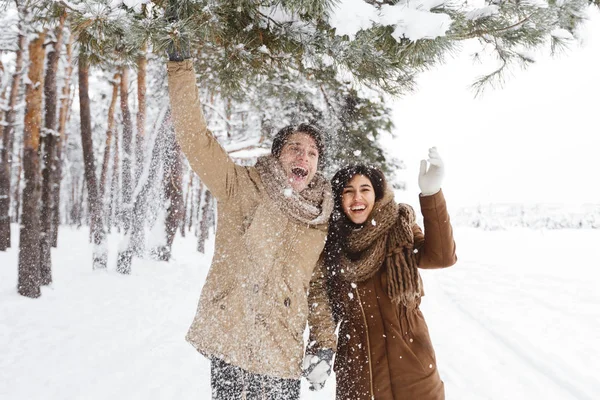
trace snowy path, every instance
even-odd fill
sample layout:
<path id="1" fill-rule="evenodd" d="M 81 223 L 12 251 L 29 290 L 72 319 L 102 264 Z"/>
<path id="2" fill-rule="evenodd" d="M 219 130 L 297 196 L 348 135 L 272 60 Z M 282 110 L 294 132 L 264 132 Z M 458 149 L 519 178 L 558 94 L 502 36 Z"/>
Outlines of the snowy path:
<path id="1" fill-rule="evenodd" d="M 457 230 L 457 241 L 460 246 L 461 261 L 458 265 L 445 271 L 425 271 L 425 284 L 428 295 L 423 308 L 431 328 L 438 355 L 441 372 L 446 382 L 449 398 L 472 399 L 597 399 L 600 392 L 600 380 L 592 371 L 600 371 L 598 336 L 600 329 L 599 311 L 600 295 L 595 291 L 600 255 L 592 239 L 600 235 L 596 232 L 572 231 L 535 232 L 530 230 L 502 232 L 482 232 L 471 230 Z"/>
<path id="2" fill-rule="evenodd" d="M 110 248 L 112 263 L 107 272 L 90 271 L 91 254 L 85 230 L 64 229 L 61 233 L 61 247 L 54 250 L 54 282 L 37 301 L 23 298 L 15 292 L 17 252 L 0 253 L 0 399 L 210 399 L 208 363 L 182 339 L 192 318 L 209 259 L 195 252 L 194 238 L 177 238 L 172 264 L 135 260 L 132 276 L 124 277 L 114 272 L 114 255 L 118 238 L 112 235 Z M 424 272 L 426 296 L 422 306 L 436 349 L 440 371 L 445 382 L 448 400 L 519 399 L 596 400 L 600 394 L 600 295 L 597 291 L 600 265 L 600 232 L 591 230 L 542 232 L 527 230 L 487 232 L 469 229 L 456 229 L 459 263 L 450 269 Z M 322 393 L 310 393 L 303 384 L 303 399 L 333 399 L 334 384 L 330 381 Z"/>

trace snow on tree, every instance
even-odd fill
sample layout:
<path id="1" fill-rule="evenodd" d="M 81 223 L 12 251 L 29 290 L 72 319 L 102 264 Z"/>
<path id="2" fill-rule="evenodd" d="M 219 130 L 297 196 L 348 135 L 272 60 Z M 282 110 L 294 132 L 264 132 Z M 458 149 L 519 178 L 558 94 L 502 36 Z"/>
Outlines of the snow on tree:
<path id="1" fill-rule="evenodd" d="M 0 251 L 10 246 L 9 216 L 23 222 L 34 237 L 35 223 L 30 216 L 42 211 L 43 239 L 31 239 L 49 255 L 49 239 L 56 246 L 58 223 L 89 224 L 95 248 L 94 267 L 103 268 L 107 261 L 105 234 L 113 228 L 125 235 L 120 254 L 124 273 L 130 270 L 131 257 L 152 253 L 168 259 L 173 233 L 194 227 L 200 251 L 214 222 L 214 204 L 210 194 L 192 174 L 177 148 L 159 138 L 158 132 L 170 132 L 164 118 L 168 104 L 163 50 L 170 44 L 189 43 L 197 71 L 200 93 L 210 129 L 236 161 L 250 166 L 259 154 L 268 153 L 272 136 L 283 126 L 307 121 L 323 128 L 329 147 L 325 168 L 328 173 L 351 161 L 376 164 L 391 174 L 403 164 L 391 158 L 377 142 L 378 135 L 393 132 L 388 96 L 406 94 L 415 89 L 415 76 L 442 61 L 466 40 L 479 40 L 483 53 L 491 56 L 490 72 L 473 83 L 476 92 L 501 83 L 510 67 L 534 63 L 533 52 L 546 47 L 552 53 L 573 42 L 588 6 L 599 2 L 582 0 L 485 1 L 476 4 L 430 0 L 298 0 L 272 1 L 178 0 L 175 17 L 166 11 L 167 0 L 29 0 L 0 7 L 0 95 L 2 123 L 0 186 Z M 45 21 L 47 59 L 46 72 L 48 88 L 43 95 L 46 114 L 40 119 L 32 93 L 25 97 L 24 86 L 34 82 L 24 74 L 23 66 L 38 67 L 40 54 L 27 52 L 29 44 L 37 39 L 38 31 L 22 32 L 16 25 L 21 18 L 15 4 L 26 5 L 32 16 Z M 18 122 L 29 112 L 27 121 L 39 121 L 46 129 L 41 130 L 43 170 L 32 158 L 38 132 Z M 42 173 L 44 207 L 29 194 Z M 587 218 L 582 224 L 594 225 L 596 220 Z M 145 238 L 146 229 L 155 232 L 150 239 Z M 23 171 L 25 192 L 20 194 Z M 76 65 L 80 76 L 71 74 Z M 34 282 L 29 293 L 36 295 Z M 121 101 L 115 105 L 115 92 Z M 58 31 L 63 16 L 64 28 Z"/>

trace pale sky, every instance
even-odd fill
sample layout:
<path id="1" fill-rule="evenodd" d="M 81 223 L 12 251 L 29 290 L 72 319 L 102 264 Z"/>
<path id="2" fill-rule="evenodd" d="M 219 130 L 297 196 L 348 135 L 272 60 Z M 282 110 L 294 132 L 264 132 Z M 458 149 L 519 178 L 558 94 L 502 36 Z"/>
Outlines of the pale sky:
<path id="1" fill-rule="evenodd" d="M 469 85 L 484 71 L 492 70 L 494 63 L 477 64 L 472 61 L 473 43 L 467 43 L 463 51 L 444 65 L 419 76 L 417 91 L 396 101 L 393 107 L 397 138 L 382 140 L 393 155 L 405 161 L 408 169 L 400 175 L 408 184 L 408 197 L 418 194 L 417 177 L 420 159 L 426 156 L 428 147 L 436 145 L 446 164 L 446 178 L 443 186 L 447 199 L 455 206 L 494 203 L 558 203 L 573 204 L 600 203 L 600 86 L 600 13 L 594 11 L 584 31 L 584 40 L 565 54 L 554 59 L 544 55 L 526 70 L 515 69 L 502 88 L 488 89 L 483 96 L 476 99 Z"/>

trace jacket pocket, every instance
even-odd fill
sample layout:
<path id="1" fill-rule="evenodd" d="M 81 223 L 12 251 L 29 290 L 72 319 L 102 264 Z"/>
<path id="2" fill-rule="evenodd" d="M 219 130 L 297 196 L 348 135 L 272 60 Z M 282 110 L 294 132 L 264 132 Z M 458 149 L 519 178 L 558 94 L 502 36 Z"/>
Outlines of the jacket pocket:
<path id="1" fill-rule="evenodd" d="M 428 327 L 420 310 L 416 309 L 415 311 L 407 313 L 409 323 L 408 340 L 410 343 L 410 347 L 422 366 L 422 367 L 426 372 L 434 369 L 436 365 L 435 353 L 433 347 L 429 334 Z"/>

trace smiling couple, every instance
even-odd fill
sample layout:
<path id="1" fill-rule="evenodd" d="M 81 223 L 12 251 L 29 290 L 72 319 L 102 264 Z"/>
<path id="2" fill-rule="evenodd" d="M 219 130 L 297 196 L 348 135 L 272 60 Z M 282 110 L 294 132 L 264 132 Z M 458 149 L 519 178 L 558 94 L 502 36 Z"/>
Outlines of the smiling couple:
<path id="1" fill-rule="evenodd" d="M 274 138 L 270 155 L 259 158 L 255 166 L 247 167 L 236 165 L 209 131 L 201 107 L 192 60 L 171 55 L 168 67 L 170 100 L 177 139 L 192 168 L 218 201 L 218 220 L 213 261 L 202 289 L 196 314 L 186 339 L 211 362 L 212 399 L 298 399 L 300 395 L 300 378 L 305 375 L 312 389 L 320 389 L 331 372 L 334 353 L 337 399 L 444 399 L 444 393 L 427 327 L 419 308 L 423 290 L 418 268 L 436 268 L 450 266 L 456 261 L 454 241 L 441 185 L 444 165 L 435 148 L 430 149 L 429 166 L 423 161 L 419 178 L 421 211 L 424 217 L 425 235 L 415 221 L 415 213 L 410 206 L 397 203 L 380 170 L 366 165 L 355 165 L 340 170 L 329 183 L 319 171 L 326 155 L 321 131 L 308 124 L 283 128 Z M 311 338 L 305 348 L 303 335 L 308 320 Z"/>

